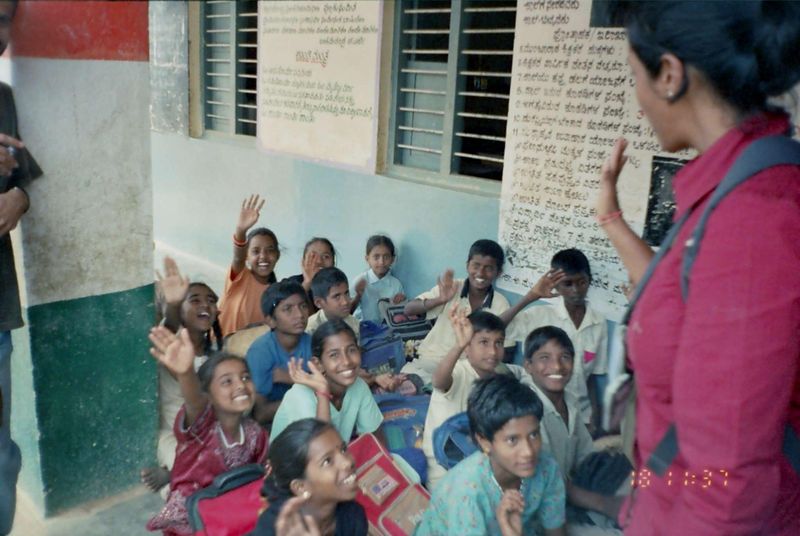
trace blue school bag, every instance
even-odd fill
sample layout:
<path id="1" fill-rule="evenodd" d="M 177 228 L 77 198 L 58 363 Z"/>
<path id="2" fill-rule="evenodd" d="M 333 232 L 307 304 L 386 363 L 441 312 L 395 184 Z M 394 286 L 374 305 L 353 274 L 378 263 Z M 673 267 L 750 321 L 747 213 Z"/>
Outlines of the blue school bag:
<path id="1" fill-rule="evenodd" d="M 436 462 L 448 470 L 479 449 L 472 439 L 467 412 L 461 412 L 449 418 L 433 431 L 433 449 Z"/>
<path id="2" fill-rule="evenodd" d="M 403 342 L 398 338 L 393 336 L 389 328 L 370 321 L 362 321 L 359 326 L 360 332 L 360 345 L 362 350 L 361 361 L 361 367 L 371 374 L 375 375 L 385 373 L 399 373 L 405 362 L 405 355 Z"/>
<path id="3" fill-rule="evenodd" d="M 427 460 L 421 448 L 425 421 L 430 401 L 430 395 L 422 395 L 406 396 L 394 393 L 388 393 L 374 396 L 384 419 L 382 427 L 388 449 L 404 458 L 420 476 L 422 482 L 427 481 Z"/>

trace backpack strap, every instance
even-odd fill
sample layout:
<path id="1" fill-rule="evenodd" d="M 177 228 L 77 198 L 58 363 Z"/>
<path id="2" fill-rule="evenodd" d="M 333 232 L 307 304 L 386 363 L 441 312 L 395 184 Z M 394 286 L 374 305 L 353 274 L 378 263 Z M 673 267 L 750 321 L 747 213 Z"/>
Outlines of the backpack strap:
<path id="1" fill-rule="evenodd" d="M 784 135 L 776 135 L 762 138 L 752 143 L 742 152 L 713 193 L 689 239 L 686 243 L 686 250 L 683 257 L 681 275 L 681 289 L 683 300 L 687 300 L 689 285 L 689 273 L 698 254 L 706 225 L 711 213 L 721 201 L 728 194 L 751 177 L 766 169 L 780 165 L 800 165 L 800 143 Z M 678 454 L 679 446 L 676 427 L 672 422 L 645 464 L 658 475 L 663 476 Z M 784 433 L 783 450 L 796 472 L 800 473 L 800 438 L 788 422 Z"/>

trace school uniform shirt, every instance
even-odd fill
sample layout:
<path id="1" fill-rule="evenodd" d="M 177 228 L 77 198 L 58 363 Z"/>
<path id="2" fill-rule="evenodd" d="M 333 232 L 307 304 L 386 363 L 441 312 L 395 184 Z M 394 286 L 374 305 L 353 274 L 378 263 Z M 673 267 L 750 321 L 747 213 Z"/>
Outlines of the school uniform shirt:
<path id="1" fill-rule="evenodd" d="M 331 403 L 330 408 L 331 422 L 345 442 L 349 442 L 355 433 L 359 435 L 376 431 L 383 422 L 383 416 L 367 384 L 361 378 L 357 378 L 355 382 L 346 390 L 343 400 L 341 409 L 337 410 Z M 285 395 L 272 423 L 271 436 L 276 437 L 291 423 L 304 418 L 316 418 L 317 396 L 311 388 L 303 385 L 295 384 Z"/>
<path id="2" fill-rule="evenodd" d="M 306 332 L 311 335 L 324 323 L 328 320 L 327 316 L 324 311 L 321 309 L 309 317 L 307 325 Z M 356 336 L 356 342 L 358 342 L 359 334 L 359 322 L 353 315 L 349 315 L 342 319 L 346 324 L 352 328 Z"/>
<path id="3" fill-rule="evenodd" d="M 439 318 L 420 345 L 418 351 L 418 358 L 406 364 L 402 369 L 402 373 L 413 373 L 419 375 L 426 384 L 431 382 L 432 375 L 438 364 L 456 343 L 455 334 L 448 316 L 449 312 L 456 303 L 460 308 L 465 308 L 468 314 L 472 311 L 469 301 L 469 280 L 454 280 L 459 289 L 451 300 L 428 311 L 427 318 Z M 510 307 L 506 298 L 502 294 L 495 292 L 493 285 L 488 291 L 481 308 L 498 316 Z M 416 299 L 425 300 L 439 298 L 439 289 L 437 284 L 431 290 L 419 295 Z M 506 340 L 507 347 L 514 344 Z"/>
<path id="4" fill-rule="evenodd" d="M 362 279 L 366 279 L 367 283 L 358 306 L 355 313 L 355 317 L 361 320 L 374 322 L 378 324 L 382 323 L 383 319 L 378 306 L 378 302 L 383 299 L 388 299 L 390 302 L 399 293 L 404 293 L 404 289 L 401 282 L 389 272 L 380 279 L 371 268 L 365 272 L 354 278 L 350 290 L 352 296 L 355 296 L 355 292 L 356 284 Z"/>
<path id="5" fill-rule="evenodd" d="M 210 402 L 190 427 L 185 427 L 185 405 L 179 412 L 174 425 L 174 433 L 178 443 L 174 465 L 171 470 L 170 489 L 166 502 L 161 511 L 146 524 L 149 531 L 163 531 L 167 534 L 182 535 L 194 534 L 189 524 L 186 499 L 197 491 L 210 485 L 216 476 L 231 469 L 252 463 L 265 464 L 268 445 L 267 431 L 253 420 L 245 418 L 240 425 L 239 437 L 232 442 L 227 441 Z"/>
<path id="6" fill-rule="evenodd" d="M 433 436 L 436 430 L 449 418 L 459 413 L 466 411 L 468 398 L 474 384 L 479 378 L 478 374 L 471 365 L 466 357 L 462 357 L 456 363 L 453 369 L 451 386 L 446 392 L 435 388 L 433 390 L 423 431 L 423 440 L 422 447 L 427 459 L 428 473 L 428 489 L 433 489 L 439 480 L 446 474 L 447 470 L 436 461 L 433 446 Z M 533 388 L 533 383 L 526 371 L 518 365 L 500 364 L 497 369 L 499 373 L 509 373 L 528 386 Z"/>
<path id="7" fill-rule="evenodd" d="M 218 318 L 221 330 L 224 336 L 246 327 L 251 324 L 264 323 L 264 316 L 261 306 L 261 297 L 270 284 L 261 284 L 247 267 L 239 273 L 234 275 L 232 268 L 229 268 L 225 280 L 223 296 L 220 301 Z"/>
<path id="8" fill-rule="evenodd" d="M 650 471 L 636 480 L 648 483 L 638 487 L 619 516 L 626 535 L 761 534 L 795 536 L 800 534 L 800 475 L 791 466 L 782 448 L 786 423 L 800 432 L 800 208 L 800 166 L 776 166 L 758 173 L 725 197 L 710 215 L 698 255 L 691 271 L 689 293 L 684 302 L 680 286 L 684 248 L 713 192 L 740 153 L 756 138 L 786 132 L 790 122 L 784 114 L 763 114 L 750 118 L 729 131 L 675 175 L 676 220 L 693 208 L 674 245 L 659 264 L 633 312 L 627 333 L 627 345 L 637 384 L 636 469 L 640 472 L 672 422 L 676 425 L 679 453 L 663 478 Z"/>
<path id="9" fill-rule="evenodd" d="M 247 352 L 246 359 L 256 391 L 271 401 L 281 400 L 291 385 L 273 382 L 273 369 L 278 368 L 287 369 L 290 357 L 301 358 L 305 365 L 311 357 L 311 336 L 304 332 L 300 337 L 297 346 L 288 352 L 281 346 L 274 331 L 270 331 L 254 341 Z"/>
<path id="10" fill-rule="evenodd" d="M 542 402 L 543 406 L 543 416 L 540 422 L 540 430 L 542 441 L 542 447 L 550 453 L 556 461 L 564 478 L 569 479 L 571 474 L 585 457 L 593 452 L 593 442 L 586 426 L 580 418 L 578 408 L 571 396 L 565 392 L 565 396 L 568 414 L 568 423 L 562 417 L 545 393 L 534 384 L 532 388 Z"/>
<path id="11" fill-rule="evenodd" d="M 565 331 L 574 345 L 575 351 L 572 376 L 566 388 L 567 392 L 571 394 L 581 412 L 584 424 L 591 421 L 591 406 L 586 385 L 590 375 L 601 375 L 607 373 L 607 355 L 608 333 L 606 318 L 587 304 L 586 311 L 580 326 L 576 328 L 567 311 L 562 299 L 558 299 L 555 303 L 530 307 L 521 312 L 509 323 L 506 333 L 507 340 L 524 344 L 525 339 L 534 329 L 550 325 L 558 327 Z"/>
<path id="12" fill-rule="evenodd" d="M 415 536 L 481 536 L 501 534 L 496 512 L 501 500 L 502 492 L 494 477 L 489 457 L 478 451 L 463 460 L 447 473 L 433 492 L 430 503 L 414 533 Z M 565 488 L 556 462 L 548 453 L 540 452 L 534 476 L 522 480 L 521 492 L 524 500 L 524 510 L 521 515 L 523 535 L 538 534 L 537 528 L 554 529 L 565 524 Z"/>

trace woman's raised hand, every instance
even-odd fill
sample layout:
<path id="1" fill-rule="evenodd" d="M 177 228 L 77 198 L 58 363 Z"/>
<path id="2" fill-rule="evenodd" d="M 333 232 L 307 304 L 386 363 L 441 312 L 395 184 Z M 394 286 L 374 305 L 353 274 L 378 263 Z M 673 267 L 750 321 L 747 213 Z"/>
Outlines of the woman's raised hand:
<path id="1" fill-rule="evenodd" d="M 496 513 L 502 536 L 522 536 L 522 528 L 521 515 L 524 510 L 524 499 L 520 491 L 511 489 L 504 491 L 500 503 L 497 508 Z"/>
<path id="2" fill-rule="evenodd" d="M 153 345 L 150 350 L 151 355 L 166 367 L 171 372 L 177 376 L 193 370 L 195 354 L 195 350 L 190 338 L 187 330 L 183 327 L 177 334 L 173 334 L 170 330 L 163 326 L 157 326 L 152 328 L 149 335 L 149 339 Z"/>
<path id="3" fill-rule="evenodd" d="M 600 189 L 596 205 L 596 211 L 598 216 L 604 216 L 620 210 L 617 194 L 617 182 L 620 174 L 628 159 L 624 153 L 627 147 L 627 141 L 623 138 L 619 138 L 615 143 L 610 154 L 601 167 L 599 183 Z"/>
<path id="4" fill-rule="evenodd" d="M 243 201 L 236 227 L 237 234 L 240 233 L 244 235 L 258 220 L 260 215 L 260 211 L 266 201 L 256 194 L 251 195 Z"/>
<path id="5" fill-rule="evenodd" d="M 313 517 L 309 514 L 303 514 L 301 510 L 305 500 L 301 497 L 293 497 L 285 502 L 282 507 L 275 523 L 275 532 L 276 536 L 320 536 L 320 532 L 317 524 Z"/>

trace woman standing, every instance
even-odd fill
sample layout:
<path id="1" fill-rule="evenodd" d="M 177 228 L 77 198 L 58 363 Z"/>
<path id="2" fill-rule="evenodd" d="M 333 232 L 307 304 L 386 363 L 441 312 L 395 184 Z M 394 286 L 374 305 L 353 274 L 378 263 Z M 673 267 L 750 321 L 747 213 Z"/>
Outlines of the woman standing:
<path id="1" fill-rule="evenodd" d="M 779 165 L 756 174 L 722 200 L 708 219 L 700 250 L 691 270 L 689 293 L 684 299 L 681 292 L 681 266 L 687 242 L 714 190 L 743 150 L 760 137 L 789 133 L 789 116 L 768 106 L 767 99 L 787 92 L 800 81 L 800 4 L 793 2 L 738 1 L 734 2 L 646 1 L 626 3 L 623 14 L 630 44 L 629 61 L 635 79 L 637 100 L 666 152 L 692 148 L 699 154 L 675 176 L 676 221 L 689 214 L 672 247 L 659 263 L 640 296 L 629 322 L 627 345 L 638 388 L 636 456 L 640 471 L 672 424 L 677 432 L 679 451 L 662 477 L 651 473 L 627 502 L 620 519 L 628 534 L 796 534 L 800 534 L 800 479 L 783 447 L 786 430 L 800 431 L 800 166 Z M 619 253 L 634 283 L 640 282 L 653 253 L 622 219 L 616 193 L 617 177 L 626 160 L 624 139 L 617 142 L 601 173 L 598 220 Z"/>

